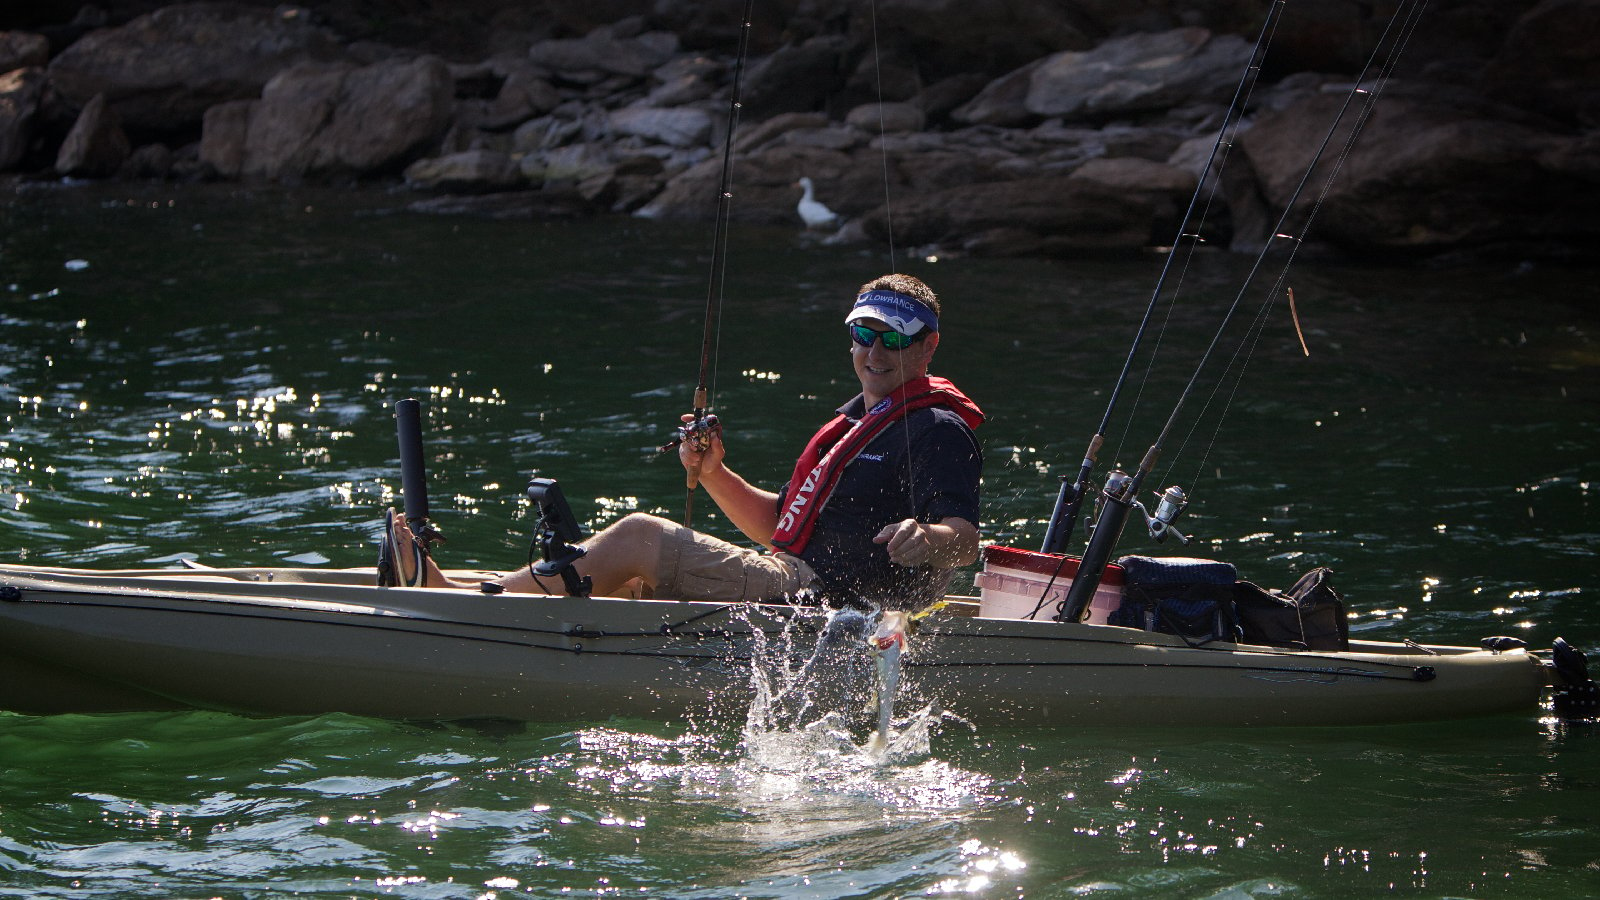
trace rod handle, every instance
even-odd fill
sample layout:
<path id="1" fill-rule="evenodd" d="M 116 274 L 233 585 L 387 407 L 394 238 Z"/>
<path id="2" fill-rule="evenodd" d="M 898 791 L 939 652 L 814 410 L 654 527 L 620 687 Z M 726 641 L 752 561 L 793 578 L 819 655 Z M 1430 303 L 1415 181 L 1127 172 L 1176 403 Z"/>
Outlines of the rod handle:
<path id="1" fill-rule="evenodd" d="M 396 427 L 401 465 L 402 485 L 405 518 L 410 525 L 425 523 L 429 514 L 420 415 L 420 404 L 417 399 L 407 398 L 395 402 Z"/>

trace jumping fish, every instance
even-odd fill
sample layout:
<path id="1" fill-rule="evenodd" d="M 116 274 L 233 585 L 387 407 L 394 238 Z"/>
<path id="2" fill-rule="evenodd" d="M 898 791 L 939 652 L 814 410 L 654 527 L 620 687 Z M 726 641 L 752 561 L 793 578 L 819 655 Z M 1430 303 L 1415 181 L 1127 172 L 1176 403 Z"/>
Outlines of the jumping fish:
<path id="1" fill-rule="evenodd" d="M 878 688 L 877 727 L 868 744 L 867 750 L 874 755 L 882 754 L 887 749 L 891 733 L 894 703 L 900 680 L 902 655 L 907 650 L 908 613 L 887 610 L 881 616 L 874 634 L 866 641 L 875 654 Z"/>

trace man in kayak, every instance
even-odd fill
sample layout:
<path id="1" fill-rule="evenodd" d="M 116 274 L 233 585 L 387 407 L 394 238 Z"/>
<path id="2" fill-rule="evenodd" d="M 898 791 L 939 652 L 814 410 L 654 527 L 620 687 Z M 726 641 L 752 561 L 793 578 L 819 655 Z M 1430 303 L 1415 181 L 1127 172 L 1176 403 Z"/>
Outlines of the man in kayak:
<path id="1" fill-rule="evenodd" d="M 978 555 L 979 482 L 983 460 L 973 430 L 983 419 L 981 411 L 946 379 L 928 376 L 928 366 L 940 342 L 938 297 L 917 277 L 893 273 L 863 284 L 847 317 L 852 363 L 862 391 L 809 441 L 788 483 L 775 493 L 752 485 L 727 466 L 720 429 L 711 429 L 703 441 L 685 440 L 679 446 L 680 461 L 701 483 L 730 521 L 765 550 L 741 547 L 654 515 L 628 514 L 585 542 L 576 570 L 592 579 L 594 595 L 629 596 L 630 586 L 641 584 L 659 598 L 727 602 L 772 600 L 810 592 L 833 604 L 862 603 L 893 609 L 917 609 L 943 595 L 954 569 L 974 562 Z M 526 568 L 493 581 L 508 592 L 563 593 L 559 579 L 538 577 Z M 397 515 L 386 538 L 394 558 L 409 560 L 412 535 Z M 432 559 L 423 556 L 429 586 L 475 587 L 447 580 Z"/>

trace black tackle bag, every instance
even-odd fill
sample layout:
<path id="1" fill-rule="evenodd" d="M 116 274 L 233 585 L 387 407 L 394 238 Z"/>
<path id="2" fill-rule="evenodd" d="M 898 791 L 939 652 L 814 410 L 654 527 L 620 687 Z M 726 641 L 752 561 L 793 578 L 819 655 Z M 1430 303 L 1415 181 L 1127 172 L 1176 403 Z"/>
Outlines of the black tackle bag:
<path id="1" fill-rule="evenodd" d="M 1349 648 L 1348 623 L 1342 599 L 1330 586 L 1332 571 L 1324 566 L 1305 573 L 1287 592 L 1269 591 L 1247 581 L 1238 582 L 1234 599 L 1239 623 L 1246 643 L 1261 645 L 1325 651 L 1343 651 Z"/>
<path id="2" fill-rule="evenodd" d="M 1241 639 L 1234 604 L 1236 573 L 1234 565 L 1218 561 L 1188 558 L 1160 558 L 1140 556 L 1126 556 L 1116 561 L 1126 572 L 1123 603 L 1108 619 L 1108 624 L 1178 635 L 1193 647 L 1216 641 L 1235 642 Z"/>

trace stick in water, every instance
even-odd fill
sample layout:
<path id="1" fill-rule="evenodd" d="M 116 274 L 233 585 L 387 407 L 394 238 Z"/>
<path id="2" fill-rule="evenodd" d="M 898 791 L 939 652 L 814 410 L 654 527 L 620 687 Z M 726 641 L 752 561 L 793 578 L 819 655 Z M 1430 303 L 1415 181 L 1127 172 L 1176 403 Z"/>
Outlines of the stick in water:
<path id="1" fill-rule="evenodd" d="M 1287 292 L 1291 316 L 1295 327 L 1296 333 L 1305 356 L 1309 357 L 1309 349 L 1306 343 L 1301 326 L 1295 302 L 1293 287 L 1288 287 Z"/>

